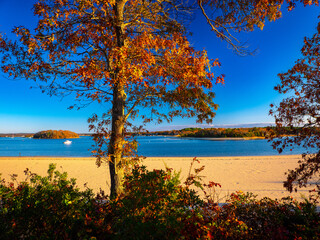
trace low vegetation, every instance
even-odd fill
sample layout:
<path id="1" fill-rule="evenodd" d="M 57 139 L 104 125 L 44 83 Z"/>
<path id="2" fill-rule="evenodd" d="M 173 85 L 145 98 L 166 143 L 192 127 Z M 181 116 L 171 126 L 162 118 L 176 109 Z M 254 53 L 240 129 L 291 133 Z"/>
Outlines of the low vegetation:
<path id="1" fill-rule="evenodd" d="M 277 201 L 266 198 L 259 200 L 253 195 L 249 193 L 236 192 L 230 195 L 225 204 L 219 206 L 208 193 L 221 186 L 213 181 L 208 184 L 203 184 L 199 174 L 203 168 L 194 169 L 195 174 L 190 174 L 184 183 L 180 182 L 179 175 L 170 169 L 149 171 L 144 167 L 135 166 L 129 175 L 126 175 L 124 185 L 125 191 L 115 198 L 111 199 L 102 193 L 95 196 L 89 188 L 81 192 L 76 185 L 76 179 L 67 179 L 67 174 L 56 171 L 55 165 L 49 165 L 48 176 L 42 177 L 32 173 L 28 170 L 25 171 L 26 181 L 17 183 L 14 175 L 11 183 L 1 182 L 0 187 L 0 239 L 320 239 L 320 216 L 314 204 L 309 201 L 297 202 L 289 198 Z M 198 192 L 194 190 L 196 185 L 205 197 L 200 198 Z M 193 164 L 198 160 L 194 159 Z"/>
<path id="2" fill-rule="evenodd" d="M 79 135 L 76 133 L 70 131 L 64 130 L 48 130 L 46 131 L 42 131 L 37 133 L 33 135 L 33 138 L 40 139 L 58 139 L 75 138 L 79 138 Z"/>

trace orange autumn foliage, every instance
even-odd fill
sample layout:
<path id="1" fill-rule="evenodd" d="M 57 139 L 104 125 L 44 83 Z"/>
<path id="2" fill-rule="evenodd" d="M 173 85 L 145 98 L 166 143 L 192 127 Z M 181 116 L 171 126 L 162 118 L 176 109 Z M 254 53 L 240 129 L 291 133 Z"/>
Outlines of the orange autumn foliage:
<path id="1" fill-rule="evenodd" d="M 277 106 L 271 105 L 270 114 L 274 116 L 276 124 L 275 133 L 273 136 L 273 147 L 281 153 L 285 149 L 292 149 L 298 145 L 304 148 L 301 160 L 296 168 L 288 171 L 286 180 L 283 185 L 290 191 L 297 190 L 298 188 L 311 186 L 319 199 L 320 195 L 320 82 L 319 78 L 320 74 L 320 23 L 318 23 L 317 32 L 310 38 L 305 37 L 304 41 L 304 45 L 301 50 L 302 56 L 296 61 L 294 66 L 286 72 L 279 74 L 280 82 L 274 89 L 282 94 L 286 94 L 286 97 Z M 293 136 L 289 137 L 281 137 L 290 131 Z"/>

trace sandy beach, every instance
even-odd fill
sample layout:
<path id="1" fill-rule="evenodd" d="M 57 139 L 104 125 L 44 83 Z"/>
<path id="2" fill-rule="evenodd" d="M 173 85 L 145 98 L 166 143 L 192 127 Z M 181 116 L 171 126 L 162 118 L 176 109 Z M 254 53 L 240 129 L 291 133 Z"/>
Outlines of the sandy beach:
<path id="1" fill-rule="evenodd" d="M 302 155 L 285 155 L 281 156 L 255 156 L 233 157 L 199 157 L 200 163 L 194 166 L 199 167 L 205 164 L 205 169 L 201 175 L 205 176 L 204 181 L 213 181 L 223 186 L 217 192 L 223 203 L 223 196 L 239 190 L 246 192 L 252 192 L 260 197 L 281 198 L 289 195 L 299 199 L 301 194 L 308 195 L 306 190 L 291 194 L 283 188 L 283 182 L 285 179 L 285 172 L 289 169 L 293 169 L 298 166 L 298 161 Z M 0 172 L 5 180 L 10 180 L 10 174 L 18 174 L 18 181 L 23 180 L 25 176 L 23 172 L 27 167 L 33 172 L 43 175 L 45 175 L 50 163 L 56 163 L 58 170 L 68 172 L 68 176 L 77 179 L 78 186 L 82 188 L 85 183 L 97 193 L 100 188 L 104 190 L 109 190 L 109 176 L 107 164 L 103 164 L 99 169 L 95 164 L 95 159 L 82 157 L 81 158 L 69 157 L 0 157 Z M 143 164 L 147 166 L 149 170 L 164 168 L 167 166 L 177 171 L 181 171 L 181 178 L 182 180 L 187 176 L 192 159 L 191 157 L 151 157 L 144 160 Z"/>

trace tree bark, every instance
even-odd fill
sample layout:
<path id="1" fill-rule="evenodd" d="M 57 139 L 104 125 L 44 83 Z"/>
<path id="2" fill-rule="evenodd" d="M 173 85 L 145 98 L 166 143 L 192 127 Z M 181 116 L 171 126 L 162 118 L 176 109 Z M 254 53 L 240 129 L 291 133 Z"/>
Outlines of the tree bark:
<path id="1" fill-rule="evenodd" d="M 111 189 L 110 196 L 114 197 L 120 194 L 123 190 L 123 184 L 124 172 L 122 155 L 123 151 L 124 139 L 124 133 L 125 117 L 124 112 L 126 97 L 123 84 L 119 79 L 119 69 L 115 68 L 113 74 L 114 85 L 113 90 L 112 123 L 111 135 L 108 150 L 108 154 L 110 158 L 109 164 L 109 168 L 111 181 Z M 115 15 L 115 27 L 116 43 L 117 47 L 122 48 L 125 44 L 125 39 L 123 23 L 123 11 L 126 0 L 118 0 L 113 7 Z"/>
<path id="2" fill-rule="evenodd" d="M 110 159 L 109 164 L 109 168 L 111 180 L 111 191 L 110 196 L 112 197 L 116 196 L 122 192 L 123 188 L 122 183 L 123 183 L 124 173 L 123 167 L 122 156 L 124 140 L 124 126 L 125 120 L 124 111 L 124 107 L 126 95 L 122 87 L 118 85 L 114 87 L 113 99 L 112 118 L 112 130 L 110 139 L 108 152 Z"/>

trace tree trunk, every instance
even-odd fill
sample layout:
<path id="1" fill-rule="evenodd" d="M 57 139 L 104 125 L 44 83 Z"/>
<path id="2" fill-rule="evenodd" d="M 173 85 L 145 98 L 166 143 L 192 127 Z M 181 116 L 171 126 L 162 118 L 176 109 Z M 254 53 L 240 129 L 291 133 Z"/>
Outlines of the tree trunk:
<path id="1" fill-rule="evenodd" d="M 109 163 L 109 167 L 111 182 L 111 189 L 110 196 L 114 197 L 120 194 L 123 190 L 123 183 L 124 173 L 122 155 L 123 151 L 124 139 L 124 133 L 125 117 L 124 112 L 126 97 L 123 84 L 119 79 L 119 69 L 115 68 L 113 73 L 114 87 L 113 86 L 112 126 L 112 130 L 109 144 L 108 153 L 110 159 Z M 123 19 L 123 11 L 126 0 L 117 0 L 113 7 L 115 14 L 115 29 L 116 41 L 117 47 L 122 48 L 125 44 L 124 30 Z"/>
<path id="2" fill-rule="evenodd" d="M 119 85 L 114 87 L 113 99 L 112 118 L 112 130 L 109 145 L 108 153 L 110 157 L 109 166 L 110 175 L 111 179 L 111 191 L 110 196 L 114 197 L 121 193 L 124 187 L 122 186 L 124 174 L 123 167 L 122 156 L 124 140 L 124 126 L 125 122 L 124 111 L 124 105 L 126 97 L 123 87 L 121 87 Z"/>

